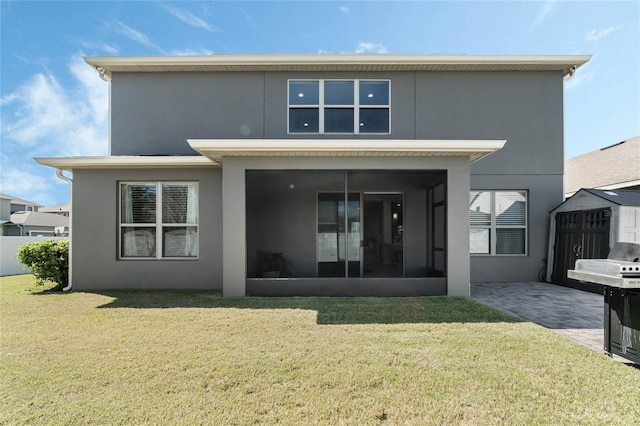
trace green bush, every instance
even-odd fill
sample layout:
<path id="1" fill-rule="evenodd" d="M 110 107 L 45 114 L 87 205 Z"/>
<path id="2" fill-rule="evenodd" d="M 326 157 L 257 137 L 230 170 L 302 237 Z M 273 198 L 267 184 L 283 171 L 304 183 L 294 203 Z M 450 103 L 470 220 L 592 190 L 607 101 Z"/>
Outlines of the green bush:
<path id="1" fill-rule="evenodd" d="M 37 285 L 43 285 L 47 281 L 57 284 L 56 289 L 60 289 L 67 286 L 68 282 L 69 250 L 69 244 L 68 240 L 47 240 L 47 241 L 28 243 L 21 246 L 18 251 L 17 258 L 23 264 L 24 268 L 29 268 L 35 277 Z"/>

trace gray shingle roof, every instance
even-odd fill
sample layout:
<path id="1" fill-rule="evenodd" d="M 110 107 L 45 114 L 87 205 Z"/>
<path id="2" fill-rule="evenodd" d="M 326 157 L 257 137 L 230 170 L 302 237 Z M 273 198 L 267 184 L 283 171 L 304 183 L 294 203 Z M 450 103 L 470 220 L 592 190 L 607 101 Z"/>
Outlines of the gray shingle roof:
<path id="1" fill-rule="evenodd" d="M 573 193 L 582 188 L 600 188 L 640 180 L 640 135 L 622 142 L 569 159 L 565 162 L 566 193 Z"/>
<path id="2" fill-rule="evenodd" d="M 17 225 L 34 226 L 56 227 L 69 226 L 69 218 L 58 214 L 52 213 L 28 212 L 17 212 L 10 215 L 10 222 Z"/>
<path id="3" fill-rule="evenodd" d="M 610 190 L 588 189 L 583 190 L 619 205 L 626 206 L 636 207 L 640 207 L 640 190 L 620 190 L 616 189 Z"/>
<path id="4" fill-rule="evenodd" d="M 11 200 L 11 204 L 15 204 L 31 206 L 36 206 L 40 207 L 42 205 L 37 203 L 36 203 L 22 199 L 6 194 L 0 193 L 0 198 L 4 199 L 8 199 Z"/>
<path id="5" fill-rule="evenodd" d="M 68 203 L 64 203 L 43 207 L 41 207 L 37 210 L 40 212 L 53 213 L 70 212 L 71 204 L 67 202 Z"/>

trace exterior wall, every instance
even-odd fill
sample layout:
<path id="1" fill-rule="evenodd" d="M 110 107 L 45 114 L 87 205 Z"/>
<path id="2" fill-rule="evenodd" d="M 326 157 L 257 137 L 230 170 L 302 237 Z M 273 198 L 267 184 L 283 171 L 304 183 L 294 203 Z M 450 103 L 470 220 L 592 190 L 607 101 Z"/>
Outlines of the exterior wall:
<path id="1" fill-rule="evenodd" d="M 293 78 L 375 78 L 391 80 L 391 134 L 365 138 L 406 139 L 508 139 L 507 146 L 497 153 L 473 165 L 472 174 L 562 174 L 563 166 L 562 127 L 562 75 L 558 72 L 498 72 L 316 73 L 245 73 L 114 73 L 111 85 L 111 155 L 194 154 L 185 140 L 201 138 L 346 138 L 355 139 L 364 137 L 355 135 L 287 135 L 287 80 Z"/>
<path id="2" fill-rule="evenodd" d="M 245 137 L 264 138 L 264 73 L 113 73 L 111 85 L 111 155 L 144 155 L 195 154 L 185 140 L 189 138 L 240 138 Z"/>
<path id="3" fill-rule="evenodd" d="M 616 219 L 619 224 L 619 235 L 616 241 L 621 242 L 635 242 L 640 243 L 640 207 L 620 206 L 617 211 L 619 214 L 617 218 L 614 211 L 614 217 L 611 219 Z"/>
<path id="4" fill-rule="evenodd" d="M 73 289 L 88 291 L 104 289 L 127 288 L 160 289 L 164 288 L 181 289 L 222 289 L 222 186 L 220 169 L 219 168 L 165 169 L 75 170 L 73 186 L 73 208 L 72 254 L 73 258 L 72 271 Z M 195 180 L 199 182 L 199 258 L 184 260 L 118 260 L 118 181 L 167 181 L 171 180 Z"/>
<path id="5" fill-rule="evenodd" d="M 0 199 L 0 220 L 7 221 L 10 219 L 11 212 L 10 209 L 11 206 L 10 199 Z"/>
<path id="6" fill-rule="evenodd" d="M 29 268 L 23 269 L 23 266 L 16 257 L 18 252 L 19 247 L 27 243 L 47 241 L 48 240 L 65 240 L 69 238 L 65 237 L 24 237 L 14 236 L 8 237 L 0 236 L 0 276 L 27 274 L 31 272 Z"/>
<path id="7" fill-rule="evenodd" d="M 12 236 L 12 237 L 25 235 L 20 227 L 12 223 L 7 223 L 2 226 L 3 234 L 3 236 Z M 25 234 L 28 235 L 28 233 Z"/>
<path id="8" fill-rule="evenodd" d="M 543 259 L 547 258 L 549 237 L 549 212 L 562 202 L 562 175 L 558 176 L 551 175 L 547 176 L 513 175 L 507 177 L 501 176 L 489 176 L 476 175 L 471 178 L 471 190 L 515 190 L 528 189 L 528 234 L 527 255 L 494 256 L 484 255 L 471 255 L 471 274 L 472 280 L 477 282 L 508 281 L 537 281 L 537 274 L 544 264 Z"/>
<path id="9" fill-rule="evenodd" d="M 287 78 L 378 78 L 391 80 L 391 134 L 373 137 L 389 139 L 507 139 L 507 144 L 503 149 L 471 165 L 471 188 L 476 189 L 516 189 L 529 191 L 528 255 L 521 257 L 484 256 L 471 259 L 473 281 L 534 280 L 546 254 L 548 228 L 548 212 L 563 201 L 563 80 L 560 72 L 442 72 L 318 73 L 247 72 L 240 73 L 114 73 L 111 90 L 111 155 L 194 154 L 185 139 L 206 138 L 335 138 L 336 135 L 287 135 Z M 231 180 L 244 186 L 244 178 L 236 174 L 242 171 L 224 170 Z M 357 135 L 340 135 L 341 138 L 358 139 Z M 458 212 L 468 216 L 468 205 Z M 225 184 L 225 192 L 234 193 L 234 189 Z M 346 169 L 357 163 L 352 159 Z M 241 218 L 228 217 L 234 223 Z"/>

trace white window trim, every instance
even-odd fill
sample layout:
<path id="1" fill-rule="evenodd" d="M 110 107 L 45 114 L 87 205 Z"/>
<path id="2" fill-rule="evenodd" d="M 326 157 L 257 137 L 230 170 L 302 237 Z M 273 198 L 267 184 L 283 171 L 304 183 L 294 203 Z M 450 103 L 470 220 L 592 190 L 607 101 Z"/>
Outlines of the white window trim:
<path id="1" fill-rule="evenodd" d="M 491 194 L 490 201 L 491 225 L 478 225 L 474 226 L 469 223 L 469 229 L 489 229 L 490 248 L 489 253 L 470 253 L 471 256 L 486 257 L 486 256 L 497 257 L 519 257 L 528 256 L 528 221 L 529 199 L 529 191 L 521 189 L 503 189 L 497 190 L 477 189 L 473 189 L 469 192 L 488 192 Z M 495 195 L 500 192 L 524 192 L 526 203 L 524 211 L 524 225 L 497 225 L 496 220 Z M 524 244 L 524 253 L 512 254 L 497 254 L 497 229 L 525 229 L 524 235 L 525 239 Z"/>
<path id="2" fill-rule="evenodd" d="M 120 181 L 118 184 L 118 209 L 117 213 L 118 221 L 118 234 L 117 238 L 118 246 L 118 260 L 137 260 L 153 261 L 158 260 L 198 260 L 200 255 L 199 244 L 200 199 L 199 182 L 195 181 Z M 198 201 L 197 222 L 194 224 L 166 223 L 162 222 L 162 184 L 195 184 L 198 196 Z M 126 184 L 147 185 L 156 185 L 156 219 L 155 223 L 150 223 L 122 224 L 122 185 Z M 192 227 L 196 228 L 198 241 L 198 252 L 196 256 L 188 256 L 174 257 L 162 256 L 163 249 L 162 240 L 164 227 Z M 137 256 L 123 256 L 122 251 L 122 227 L 130 228 L 137 227 L 156 227 L 156 256 Z M 160 221 L 157 220 L 160 215 Z"/>
<path id="3" fill-rule="evenodd" d="M 391 119 L 391 79 L 342 79 L 336 78 L 320 79 L 315 78 L 303 79 L 287 79 L 287 134 L 296 135 L 390 135 L 392 126 Z M 325 132 L 324 125 L 324 112 L 325 108 L 342 108 L 354 110 L 354 132 Z M 336 105 L 324 103 L 324 85 L 325 81 L 350 81 L 354 83 L 354 103 L 350 105 Z M 290 131 L 290 110 L 298 108 L 318 108 L 319 112 L 319 117 L 318 132 L 294 132 Z M 381 81 L 388 82 L 388 98 L 389 102 L 385 105 L 360 105 L 359 91 L 360 83 L 368 81 Z M 303 81 L 317 81 L 319 84 L 319 96 L 318 104 L 308 104 L 292 105 L 289 103 L 290 99 L 290 82 L 301 82 Z M 375 109 L 386 108 L 388 112 L 388 122 L 389 124 L 387 132 L 360 132 L 360 109 Z"/>

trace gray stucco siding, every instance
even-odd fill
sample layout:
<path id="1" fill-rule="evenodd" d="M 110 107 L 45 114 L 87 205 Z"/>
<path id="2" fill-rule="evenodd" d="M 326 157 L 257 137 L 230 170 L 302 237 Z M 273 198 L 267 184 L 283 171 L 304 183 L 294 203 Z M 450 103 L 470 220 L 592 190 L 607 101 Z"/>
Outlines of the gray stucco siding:
<path id="1" fill-rule="evenodd" d="M 532 175 L 516 175 L 508 176 L 477 175 L 471 177 L 471 190 L 528 190 L 528 228 L 528 242 L 526 255 L 493 256 L 487 255 L 471 255 L 471 280 L 475 282 L 520 281 L 537 281 L 537 272 L 544 266 L 543 260 L 547 257 L 549 220 L 549 212 L 563 201 L 562 187 L 563 175 L 555 175 L 540 176 Z"/>
<path id="2" fill-rule="evenodd" d="M 563 82 L 561 74 L 556 72 L 453 72 L 425 73 L 416 75 L 416 138 L 421 139 L 504 139 L 508 141 L 504 148 L 472 165 L 471 174 L 533 174 L 562 174 L 564 165 L 563 138 Z"/>
<path id="3" fill-rule="evenodd" d="M 73 183 L 74 197 L 72 216 L 72 280 L 74 289 L 85 291 L 120 288 L 157 289 L 222 289 L 222 219 L 221 170 L 214 168 L 197 169 L 153 169 L 137 170 L 127 169 L 105 170 L 75 170 Z M 199 185 L 199 255 L 198 259 L 178 260 L 161 260 L 151 259 L 139 260 L 119 259 L 118 252 L 118 183 L 123 181 L 197 181 Z"/>
<path id="4" fill-rule="evenodd" d="M 193 154 L 186 140 L 201 138 L 254 138 L 277 139 L 283 138 L 406 139 L 507 139 L 507 145 L 501 150 L 472 165 L 471 174 L 561 174 L 563 170 L 563 81 L 560 72 L 437 72 L 323 73 L 242 72 L 230 73 L 114 73 L 112 84 L 111 155 L 138 155 Z M 382 135 L 347 135 L 287 134 L 287 80 L 304 78 L 387 79 L 391 80 L 391 133 Z"/>
<path id="5" fill-rule="evenodd" d="M 324 138 L 365 139 L 506 139 L 506 147 L 469 166 L 471 189 L 503 190 L 527 190 L 529 194 L 528 252 L 526 256 L 471 256 L 471 276 L 474 281 L 534 280 L 546 254 L 549 211 L 563 202 L 563 80 L 560 72 L 506 72 L 349 72 L 129 73 L 114 73 L 111 88 L 111 155 L 146 155 L 193 154 L 186 139 L 235 138 L 270 139 L 313 139 Z M 306 79 L 389 79 L 391 83 L 391 104 L 390 135 L 293 135 L 287 133 L 287 80 Z M 234 203 L 226 211 L 225 232 L 233 239 L 238 227 L 245 225 L 245 200 L 238 197 L 236 185 L 245 185 L 245 170 L 272 168 L 274 162 L 282 162 L 282 169 L 350 169 L 374 168 L 388 161 L 353 157 L 332 161 L 295 158 L 279 159 L 225 160 L 227 203 Z M 213 177 L 215 190 L 206 194 L 211 200 L 201 199 L 201 212 L 205 201 L 217 208 L 216 224 L 206 232 L 201 226 L 201 263 L 204 253 L 203 236 L 210 234 L 222 238 L 222 171 L 216 170 Z M 228 295 L 240 295 L 244 289 L 247 257 L 243 250 L 239 259 L 225 259 L 225 276 L 229 275 L 235 289 Z M 112 200 L 115 204 L 115 179 L 124 180 L 123 176 L 134 171 L 77 171 L 81 187 L 85 175 L 107 173 L 100 178 L 111 182 Z M 222 246 L 211 248 L 210 264 L 219 286 L 222 275 Z M 468 216 L 468 200 L 464 206 L 464 196 L 447 205 L 451 215 Z M 449 170 L 449 159 L 431 158 L 420 162 L 426 168 Z M 166 179 L 178 170 L 137 171 L 152 174 L 155 180 Z M 109 240 L 115 234 L 115 214 L 112 210 L 107 217 L 100 217 L 96 224 L 110 220 Z M 88 185 L 84 196 L 74 195 L 88 209 L 95 197 Z M 116 242 L 107 240 L 105 231 L 100 230 L 101 240 L 113 245 L 108 253 L 115 259 Z M 418 160 L 398 159 L 397 169 L 405 168 Z M 159 266 L 157 276 L 171 276 L 170 267 Z M 237 249 L 235 242 L 227 241 L 229 253 Z M 470 179 L 467 175 L 457 188 L 467 187 Z M 132 266 L 121 267 L 117 270 L 139 270 Z M 461 179 L 461 175 L 449 175 L 447 179 Z M 205 286 L 203 272 L 197 282 Z M 424 258 L 424 253 L 415 253 L 416 258 Z M 86 223 L 85 228 L 91 231 L 92 224 Z M 406 253 L 407 261 L 415 254 Z M 170 261 L 188 264 L 193 261 Z M 105 183 L 94 178 L 99 186 Z M 313 228 L 304 231 L 312 235 Z M 107 266 L 102 271 L 111 272 Z M 201 197 L 205 194 L 201 185 Z"/>
<path id="6" fill-rule="evenodd" d="M 186 141 L 190 138 L 240 138 L 244 137 L 263 138 L 264 98 L 264 73 L 114 73 L 111 88 L 111 155 L 138 155 L 195 154 Z"/>

